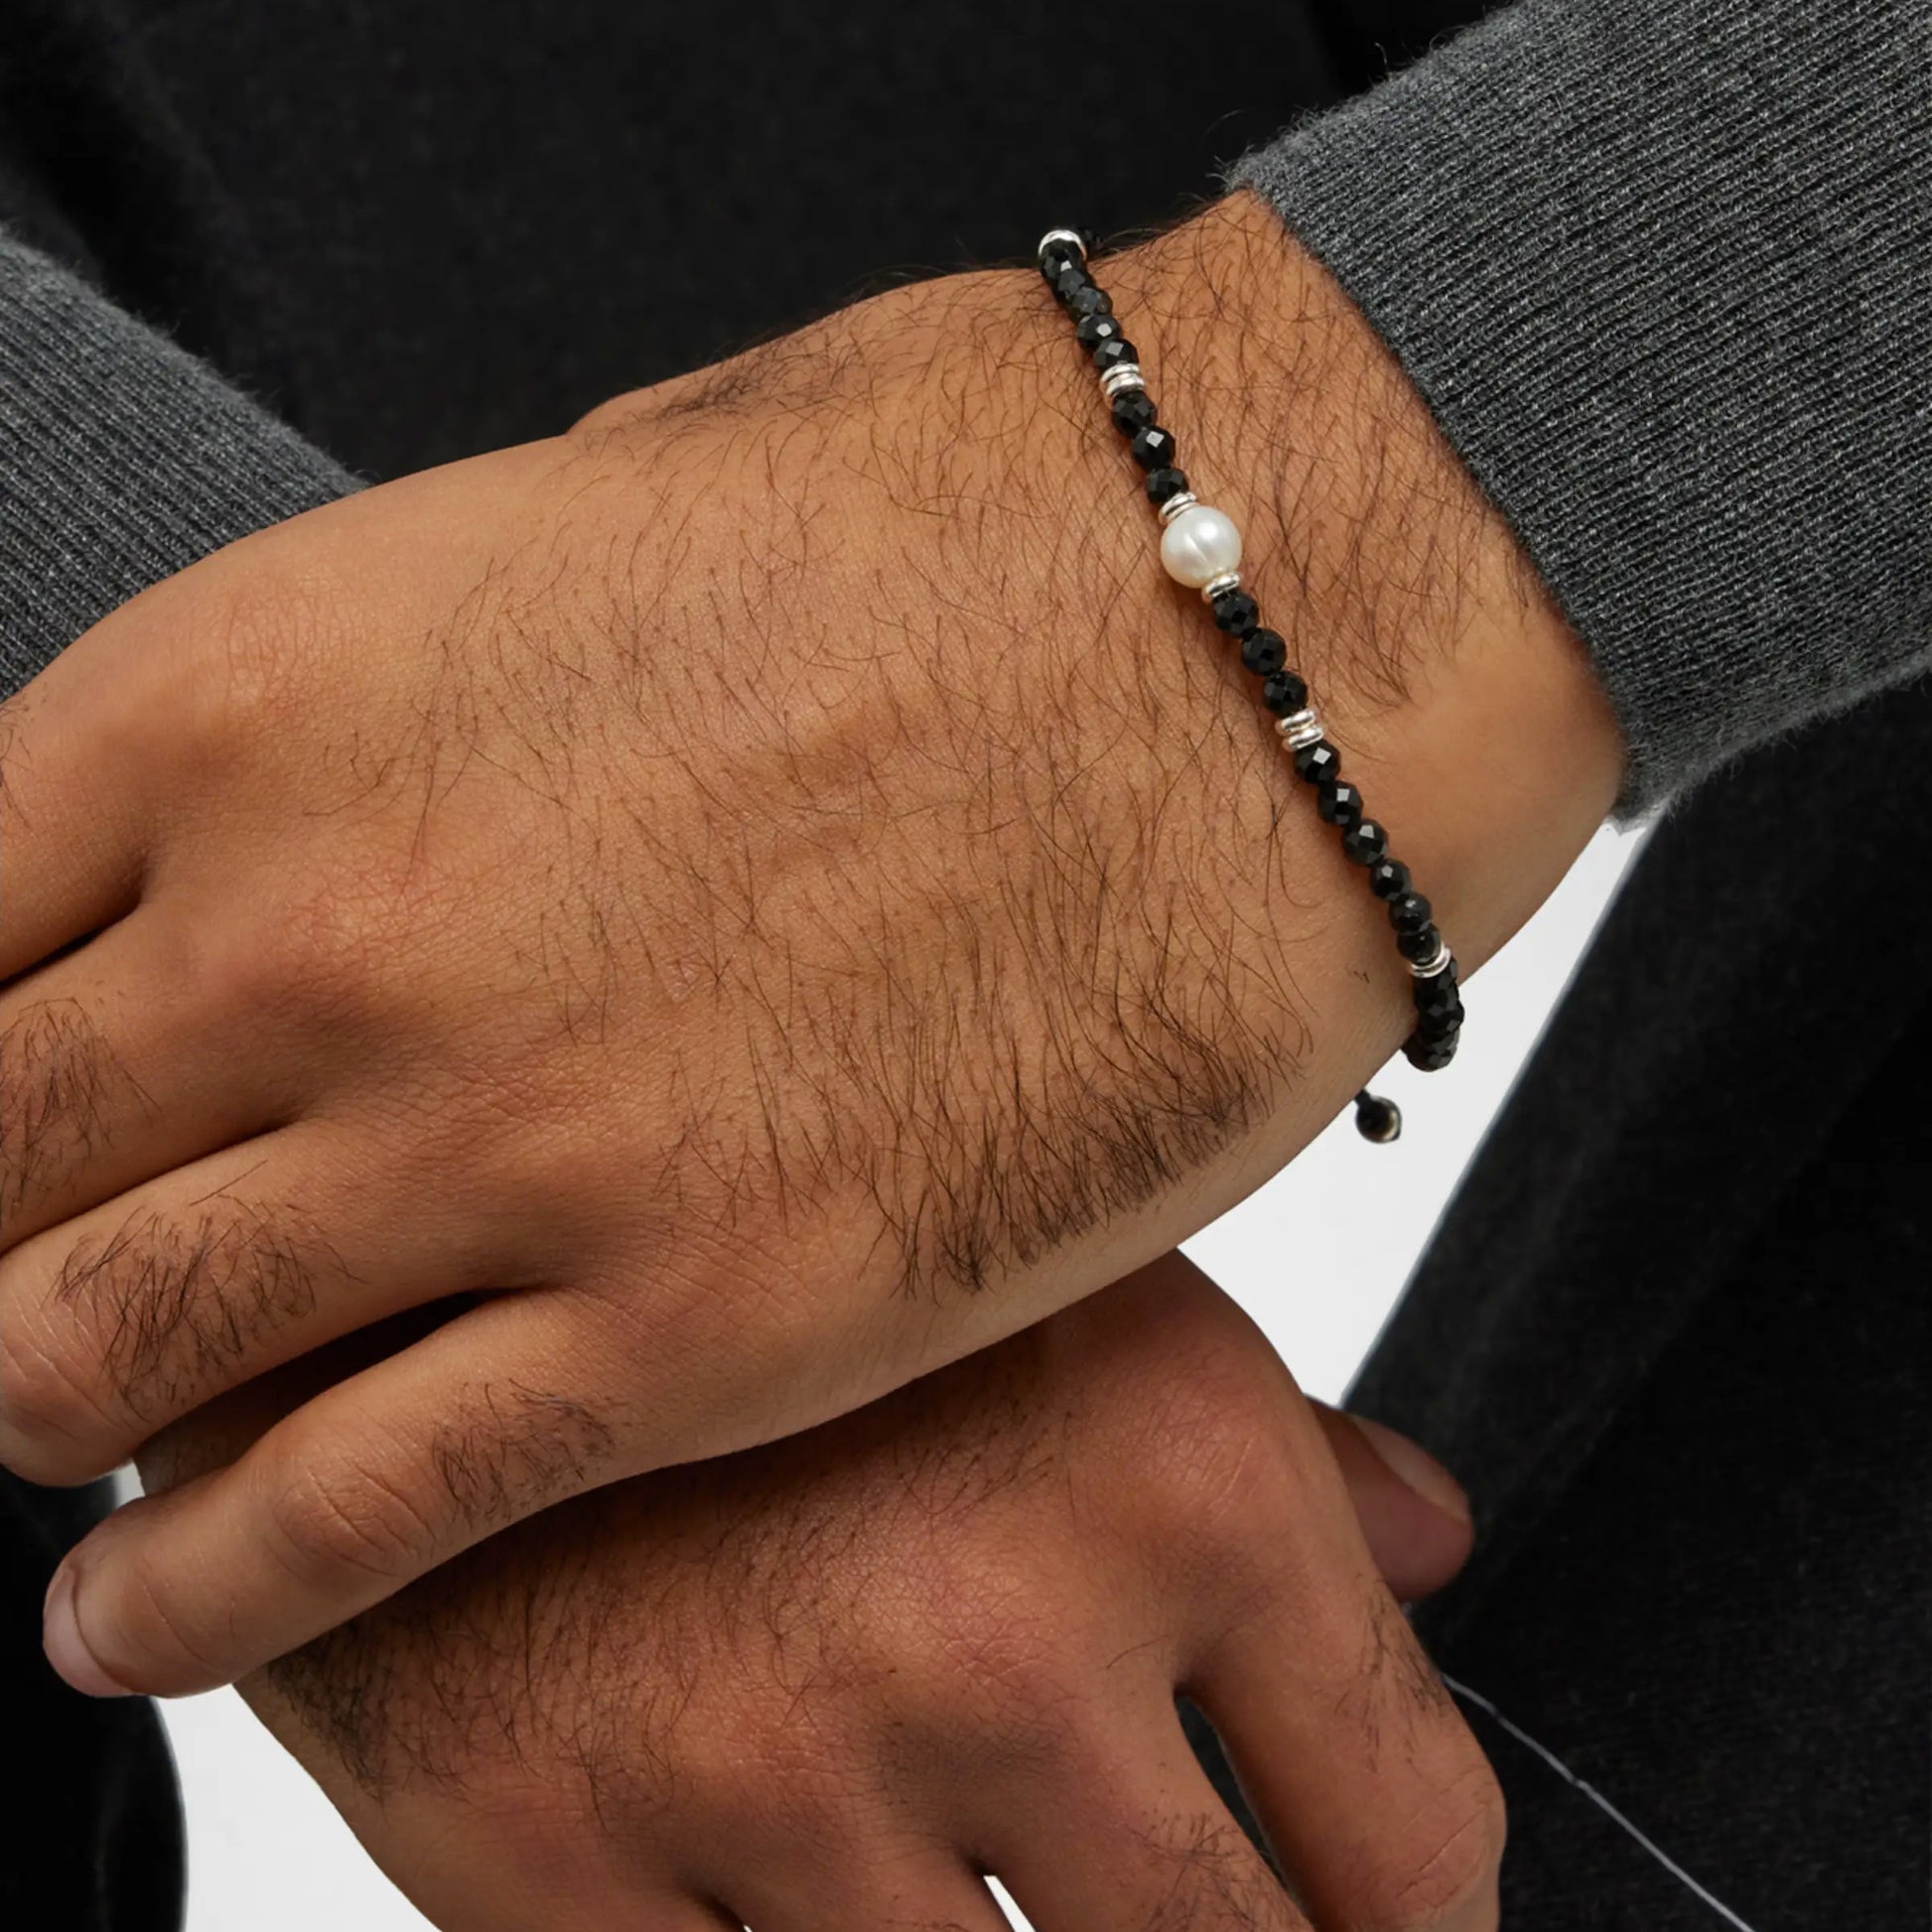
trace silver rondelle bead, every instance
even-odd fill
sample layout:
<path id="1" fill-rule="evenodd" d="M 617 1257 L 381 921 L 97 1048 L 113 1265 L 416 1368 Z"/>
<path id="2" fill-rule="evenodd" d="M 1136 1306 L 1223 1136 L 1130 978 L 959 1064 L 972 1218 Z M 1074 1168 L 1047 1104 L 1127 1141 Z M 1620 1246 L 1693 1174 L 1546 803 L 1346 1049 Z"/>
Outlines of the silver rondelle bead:
<path id="1" fill-rule="evenodd" d="M 1164 527 L 1184 511 L 1196 505 L 1198 499 L 1192 492 L 1182 491 L 1165 501 L 1158 509 L 1161 522 Z"/>
<path id="2" fill-rule="evenodd" d="M 1055 227 L 1045 232 L 1036 245 L 1035 256 L 1037 261 L 1042 261 L 1047 247 L 1056 242 L 1069 244 L 1085 259 L 1085 243 L 1077 230 L 1065 227 Z"/>
<path id="3" fill-rule="evenodd" d="M 1434 977 L 1444 971 L 1449 964 L 1452 956 L 1446 940 L 1439 939 L 1437 951 L 1427 961 L 1419 963 L 1411 962 L 1409 968 L 1413 976 L 1419 979 Z"/>
<path id="4" fill-rule="evenodd" d="M 1200 587 L 1200 595 L 1203 601 L 1211 603 L 1214 598 L 1239 587 L 1242 582 L 1238 570 L 1227 570 Z"/>
<path id="5" fill-rule="evenodd" d="M 1293 752 L 1319 741 L 1324 736 L 1323 727 L 1312 709 L 1305 709 L 1281 719 L 1277 727 L 1287 749 Z"/>
<path id="6" fill-rule="evenodd" d="M 1127 390 L 1143 390 L 1147 387 L 1143 372 L 1138 364 L 1125 362 L 1116 365 L 1103 373 L 1099 379 L 1103 397 L 1110 402 L 1117 394 Z"/>

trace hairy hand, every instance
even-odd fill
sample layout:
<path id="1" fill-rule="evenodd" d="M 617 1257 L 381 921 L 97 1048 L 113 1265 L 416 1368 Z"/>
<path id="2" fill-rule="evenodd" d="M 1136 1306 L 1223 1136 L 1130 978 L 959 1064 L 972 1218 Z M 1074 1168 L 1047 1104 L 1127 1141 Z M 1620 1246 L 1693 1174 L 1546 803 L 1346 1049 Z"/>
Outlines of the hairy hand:
<path id="1" fill-rule="evenodd" d="M 1502 1812 L 1491 1775 L 1375 1568 L 1406 1595 L 1444 1583 L 1467 1550 L 1467 1524 L 1400 1484 L 1347 1418 L 1311 1408 L 1246 1318 L 1176 1255 L 1067 1312 L 837 1423 L 764 1449 L 609 1487 L 520 1524 L 243 1685 L 252 1705 L 317 1777 L 382 1865 L 446 1932 L 525 1932 L 590 1926 L 803 1932 L 898 1927 L 997 1932 L 982 1872 L 997 1873 L 1039 1932 L 1244 1932 L 1317 1924 L 1377 1929 L 1493 1927 Z M 1176 1690 L 1203 1706 L 1222 1734 L 1291 1886 L 1285 1892 L 1195 1765 L 1175 1717 Z M 255 1411 L 195 1420 L 143 1461 L 157 1480 L 232 1454 L 275 1392 L 247 1392 Z"/>
<path id="2" fill-rule="evenodd" d="M 396 1311 L 476 1292 L 470 1312 L 317 1396 L 208 1481 L 117 1513 L 76 1552 L 50 1597 L 49 1654 L 82 1688 L 185 1692 L 229 1678 L 338 1623 L 491 1531 L 585 1486 L 766 1440 L 839 1414 L 1122 1276 L 1237 1200 L 1307 1140 L 1401 1037 L 1407 983 L 1376 908 L 1287 775 L 1249 687 L 1196 601 L 1162 577 L 1136 472 L 1039 278 L 1017 270 L 897 290 L 736 361 L 606 407 L 565 435 L 376 488 L 229 548 L 100 623 L 3 713 L 9 914 L 0 941 L 0 1456 L 36 1480 L 86 1479 L 220 1391 Z M 1109 265 L 1201 487 L 1249 530 L 1264 607 L 1288 631 L 1383 816 L 1473 964 L 1552 884 L 1609 800 L 1616 761 L 1587 673 L 1508 542 L 1362 326 L 1264 213 L 1236 205 Z"/>

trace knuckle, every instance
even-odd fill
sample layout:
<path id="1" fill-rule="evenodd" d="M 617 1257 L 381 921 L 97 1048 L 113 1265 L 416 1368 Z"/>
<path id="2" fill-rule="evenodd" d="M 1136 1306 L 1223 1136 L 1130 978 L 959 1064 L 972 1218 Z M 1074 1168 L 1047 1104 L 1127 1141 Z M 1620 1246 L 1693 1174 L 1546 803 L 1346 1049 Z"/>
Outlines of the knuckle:
<path id="1" fill-rule="evenodd" d="M 349 1583 L 392 1583 L 417 1573 L 432 1561 L 440 1537 L 432 1514 L 411 1485 L 366 1462 L 319 1456 L 273 1488 L 268 1515 L 270 1546 L 281 1566 L 303 1587 L 328 1591 Z"/>
<path id="2" fill-rule="evenodd" d="M 1050 1592 L 1003 1589 L 985 1576 L 970 1580 L 956 1577 L 894 1623 L 890 1668 L 901 1703 L 911 1707 L 919 1729 L 946 1741 L 946 1748 L 1003 1758 L 1077 1755 L 1094 1723 L 1090 1677 L 1077 1635 Z M 1054 1603 L 1053 1614 L 1040 1613 L 1043 1603 Z"/>
<path id="3" fill-rule="evenodd" d="M 218 593 L 207 593 L 197 622 L 182 634 L 195 638 L 174 709 L 191 738 L 218 757 L 231 757 L 239 749 L 274 742 L 285 728 L 300 723 L 307 709 L 304 693 L 309 669 L 327 650 L 330 600 L 325 589 L 277 571 L 239 571 L 221 581 Z"/>
<path id="4" fill-rule="evenodd" d="M 1442 1783 L 1438 1795 L 1410 1824 L 1368 1879 L 1360 1913 L 1367 1924 L 1393 1932 L 1422 1932 L 1464 1910 L 1494 1884 L 1506 1838 L 1506 1811 L 1500 1787 L 1481 1752 L 1470 1741 L 1460 1769 Z"/>
<path id="5" fill-rule="evenodd" d="M 100 1447 L 104 1435 L 111 1435 L 116 1421 L 93 1383 L 92 1364 L 75 1357 L 55 1338 L 57 1332 L 16 1312 L 0 1322 L 0 1444 L 7 1466 L 27 1479 L 48 1484 L 69 1484 L 89 1480 L 111 1467 L 114 1458 Z"/>
<path id="6" fill-rule="evenodd" d="M 286 1028 L 292 1037 L 326 1036 L 365 1016 L 367 965 L 373 946 L 356 924 L 356 907 L 323 881 L 302 887 L 286 881 L 269 904 L 223 920 L 216 929 L 198 936 L 180 966 L 194 1005 L 204 1013 L 245 1017 L 251 1024 Z"/>
<path id="7" fill-rule="evenodd" d="M 1161 1540 L 1156 1544 L 1170 1554 L 1192 1550 L 1225 1569 L 1241 1550 L 1281 1550 L 1279 1527 L 1296 1513 L 1303 1484 L 1294 1449 L 1278 1416 L 1259 1415 L 1254 1404 L 1230 1389 L 1227 1400 L 1214 1400 L 1211 1389 L 1186 1390 L 1183 1412 L 1163 1418 L 1158 1452 L 1135 1459 L 1143 1480 L 1137 1485 L 1142 1522 Z"/>
<path id="8" fill-rule="evenodd" d="M 629 441 L 649 411 L 649 405 L 634 393 L 616 396 L 599 404 L 577 419 L 565 433 L 565 441 L 580 447 L 585 454 L 600 456 L 609 454 L 615 448 L 627 452 Z"/>
<path id="9" fill-rule="evenodd" d="M 850 1844 L 875 1795 L 875 1769 L 860 1725 L 833 1722 L 815 1725 L 810 1732 L 791 1725 L 767 1725 L 763 1731 L 759 1761 L 759 1801 L 778 1834 L 795 1846 L 836 1846 Z M 742 1779 L 736 1781 L 733 1795 L 742 1803 L 745 1795 Z"/>
<path id="10" fill-rule="evenodd" d="M 319 986 L 314 973 L 317 964 L 300 921 L 278 908 L 278 916 L 229 918 L 196 935 L 178 966 L 179 978 L 192 987 L 194 1000 L 208 1012 L 257 1019 L 318 997 Z"/>

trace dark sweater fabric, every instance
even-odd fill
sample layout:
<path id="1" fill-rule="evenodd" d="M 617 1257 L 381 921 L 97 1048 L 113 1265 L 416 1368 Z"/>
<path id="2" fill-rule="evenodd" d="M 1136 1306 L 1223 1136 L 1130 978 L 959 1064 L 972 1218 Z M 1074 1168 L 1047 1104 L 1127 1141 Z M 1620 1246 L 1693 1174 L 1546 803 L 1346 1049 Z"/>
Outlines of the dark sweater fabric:
<path id="1" fill-rule="evenodd" d="M 18 687 L 87 627 L 143 589 L 232 540 L 335 498 L 356 486 L 349 474 L 196 358 L 128 316 L 42 255 L 0 234 L 0 696 Z"/>
<path id="2" fill-rule="evenodd" d="M 1925 667 L 1932 642 L 1932 8 L 1906 0 L 1526 0 L 1356 101 L 1243 160 L 1231 178 L 1258 188 L 1342 282 L 1405 365 L 1453 446 L 1514 530 L 1593 655 L 1630 747 L 1626 810 L 1677 792 L 1750 745 L 1808 725 Z"/>

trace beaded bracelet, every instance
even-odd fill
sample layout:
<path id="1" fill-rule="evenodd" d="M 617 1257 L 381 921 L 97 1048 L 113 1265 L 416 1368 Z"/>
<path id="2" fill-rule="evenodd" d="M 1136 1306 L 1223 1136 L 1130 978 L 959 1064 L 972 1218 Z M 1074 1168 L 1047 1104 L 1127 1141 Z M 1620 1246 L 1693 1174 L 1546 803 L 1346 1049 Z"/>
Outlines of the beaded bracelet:
<path id="1" fill-rule="evenodd" d="M 1261 624 L 1258 603 L 1240 584 L 1241 534 L 1226 514 L 1197 500 L 1175 461 L 1175 438 L 1160 423 L 1133 345 L 1087 267 L 1088 238 L 1073 228 L 1054 227 L 1041 237 L 1035 253 L 1040 272 L 1090 354 L 1114 423 L 1128 441 L 1162 524 L 1161 560 L 1170 577 L 1200 592 L 1219 629 L 1238 642 L 1244 667 L 1261 679 L 1261 697 L 1299 777 L 1313 788 L 1318 816 L 1340 830 L 1343 854 L 1366 871 L 1370 890 L 1387 904 L 1399 950 L 1413 978 L 1417 1022 L 1402 1049 L 1412 1065 L 1427 1072 L 1447 1067 L 1454 1054 L 1463 1018 L 1455 960 L 1435 924 L 1429 900 L 1413 889 L 1409 869 L 1388 854 L 1386 831 L 1366 814 L 1360 791 L 1340 776 L 1340 754 L 1324 735 L 1303 679 L 1286 665 L 1287 645 L 1280 633 Z M 1401 1132 L 1401 1114 L 1392 1102 L 1363 1090 L 1355 1095 L 1356 1127 L 1371 1142 L 1391 1143 Z"/>

